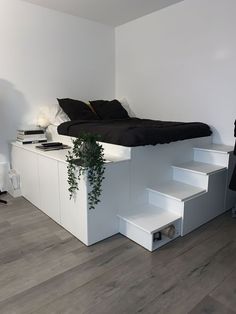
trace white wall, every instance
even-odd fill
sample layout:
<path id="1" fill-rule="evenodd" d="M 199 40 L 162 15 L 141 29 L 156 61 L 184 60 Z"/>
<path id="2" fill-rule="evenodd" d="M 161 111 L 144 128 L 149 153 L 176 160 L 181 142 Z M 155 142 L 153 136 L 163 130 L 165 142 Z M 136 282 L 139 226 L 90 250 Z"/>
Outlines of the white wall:
<path id="1" fill-rule="evenodd" d="M 17 0 L 0 0 L 0 162 L 7 159 L 8 149 L 6 143 L 15 138 L 17 126 L 26 122 L 34 122 L 40 106 L 56 103 L 56 98 L 69 97 L 84 100 L 94 98 L 114 98 L 114 29 L 104 25 L 57 12 Z"/>
<path id="2" fill-rule="evenodd" d="M 236 26 L 236 0 L 187 0 L 116 28 L 116 97 L 126 97 L 138 116 L 156 119 L 186 121 L 202 121 L 211 125 L 214 131 L 214 141 L 218 143 L 234 144 L 233 123 L 236 118 L 236 38 L 235 34 Z"/>
<path id="3" fill-rule="evenodd" d="M 188 121 L 195 120 L 206 122 L 213 126 L 215 141 L 233 145 L 233 122 L 236 117 L 236 61 L 235 57 L 236 47 L 235 31 L 236 27 L 236 0 L 186 0 L 177 4 L 116 28 L 116 96 L 120 98 L 124 97 L 128 99 L 137 115 L 157 119 Z M 114 98 L 114 29 L 104 25 L 43 8 L 17 0 L 0 0 L 0 162 L 7 159 L 8 150 L 7 143 L 14 139 L 17 127 L 24 122 L 34 122 L 40 107 L 55 102 L 57 97 L 72 97 L 85 100 L 91 98 Z"/>

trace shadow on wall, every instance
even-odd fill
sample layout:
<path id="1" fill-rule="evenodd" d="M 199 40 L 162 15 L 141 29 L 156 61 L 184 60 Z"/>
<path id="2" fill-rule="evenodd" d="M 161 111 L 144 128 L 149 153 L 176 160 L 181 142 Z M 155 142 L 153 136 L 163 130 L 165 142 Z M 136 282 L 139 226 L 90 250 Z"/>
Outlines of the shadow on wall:
<path id="1" fill-rule="evenodd" d="M 19 126 L 23 123 L 23 116 L 27 113 L 28 105 L 22 93 L 16 89 L 13 84 L 3 79 L 0 79 L 0 161 L 4 161 L 9 160 L 10 152 L 10 147 L 9 145 L 11 141 L 15 139 L 16 135 L 16 131 Z"/>
<path id="2" fill-rule="evenodd" d="M 213 139 L 212 137 L 213 143 L 219 144 L 218 143 L 220 144 L 224 142 L 224 140 L 222 138 L 221 133 L 218 131 L 219 130 L 212 125 L 210 123 L 209 125 L 213 133 L 212 132 Z"/>

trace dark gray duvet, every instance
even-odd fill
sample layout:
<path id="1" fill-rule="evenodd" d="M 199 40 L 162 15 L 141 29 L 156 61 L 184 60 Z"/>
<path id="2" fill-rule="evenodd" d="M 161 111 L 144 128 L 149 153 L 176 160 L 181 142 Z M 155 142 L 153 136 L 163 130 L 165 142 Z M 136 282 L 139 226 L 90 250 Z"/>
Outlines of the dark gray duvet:
<path id="1" fill-rule="evenodd" d="M 65 122 L 58 126 L 58 134 L 75 137 L 79 137 L 83 133 L 88 133 L 95 134 L 100 136 L 100 141 L 103 142 L 119 145 L 130 147 L 140 146 L 161 144 L 188 139 L 208 136 L 212 134 L 210 127 L 206 124 L 199 122 L 176 122 L 133 118 L 132 118 L 127 119 L 115 120 L 80 120 Z"/>

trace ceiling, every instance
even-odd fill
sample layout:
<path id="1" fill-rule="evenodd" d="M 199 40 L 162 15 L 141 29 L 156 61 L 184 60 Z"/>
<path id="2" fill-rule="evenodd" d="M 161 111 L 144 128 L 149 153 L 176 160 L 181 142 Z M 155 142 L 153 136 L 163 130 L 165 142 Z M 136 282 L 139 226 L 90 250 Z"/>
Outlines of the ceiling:
<path id="1" fill-rule="evenodd" d="M 59 11 L 105 24 L 113 26 L 117 26 L 125 23 L 163 8 L 184 0 L 22 0 L 27 2 Z"/>

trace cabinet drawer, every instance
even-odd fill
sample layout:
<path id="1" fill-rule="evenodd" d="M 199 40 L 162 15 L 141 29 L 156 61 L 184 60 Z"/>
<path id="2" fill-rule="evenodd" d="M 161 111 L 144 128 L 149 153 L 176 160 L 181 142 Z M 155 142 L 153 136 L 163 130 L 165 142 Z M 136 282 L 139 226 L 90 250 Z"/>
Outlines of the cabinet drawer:
<path id="1" fill-rule="evenodd" d="M 41 205 L 40 209 L 57 222 L 60 223 L 60 211 L 59 194 L 58 171 L 58 161 L 42 156 L 38 155 L 38 163 L 39 181 L 41 200 Z"/>
<path id="2" fill-rule="evenodd" d="M 13 151 L 12 156 L 13 156 L 12 165 L 15 170 L 20 174 L 20 178 L 21 192 L 24 197 L 40 209 L 40 194 L 38 176 L 38 158 L 37 154 L 28 151 L 22 148 L 13 147 Z"/>

